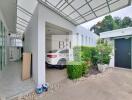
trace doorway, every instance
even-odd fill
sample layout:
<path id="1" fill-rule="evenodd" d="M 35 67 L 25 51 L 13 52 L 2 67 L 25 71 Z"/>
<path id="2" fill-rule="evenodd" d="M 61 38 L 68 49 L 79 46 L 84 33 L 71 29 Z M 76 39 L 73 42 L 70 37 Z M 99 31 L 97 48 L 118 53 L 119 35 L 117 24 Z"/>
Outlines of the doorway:
<path id="1" fill-rule="evenodd" d="M 122 38 L 120 39 L 116 39 L 115 42 L 115 66 L 118 67 L 131 69 L 131 38 L 125 39 L 126 38 Z"/>

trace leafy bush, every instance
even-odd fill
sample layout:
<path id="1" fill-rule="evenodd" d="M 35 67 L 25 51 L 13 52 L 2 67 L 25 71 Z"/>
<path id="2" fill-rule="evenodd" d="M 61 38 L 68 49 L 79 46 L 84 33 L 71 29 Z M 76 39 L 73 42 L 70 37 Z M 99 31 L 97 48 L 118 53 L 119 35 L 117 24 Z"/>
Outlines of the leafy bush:
<path id="1" fill-rule="evenodd" d="M 81 55 L 82 61 L 87 61 L 85 62 L 90 61 L 91 61 L 92 53 L 91 48 L 93 47 L 82 46 L 81 49 Z"/>
<path id="2" fill-rule="evenodd" d="M 108 64 L 110 60 L 110 54 L 112 50 L 111 45 L 109 45 L 106 41 L 105 43 L 102 39 L 100 42 L 98 42 L 96 47 L 81 46 L 77 46 L 73 48 L 74 61 L 68 63 L 67 68 L 68 77 L 71 79 L 73 79 L 80 78 L 80 77 L 85 75 L 90 69 L 92 65 L 97 65 L 97 63 Z"/>
<path id="3" fill-rule="evenodd" d="M 82 69 L 83 67 L 82 72 L 82 76 L 83 76 L 88 73 L 91 67 L 91 65 L 86 62 L 83 62 L 82 65 Z"/>
<path id="4" fill-rule="evenodd" d="M 77 46 L 73 48 L 73 52 L 74 60 L 77 61 L 81 61 L 81 47 Z"/>
<path id="5" fill-rule="evenodd" d="M 111 59 L 110 55 L 112 51 L 112 48 L 110 44 L 107 43 L 109 42 L 101 40 L 101 42 L 97 44 L 97 49 L 98 53 L 96 57 L 97 57 L 98 61 L 98 63 L 103 64 L 109 64 L 110 59 Z"/>
<path id="6" fill-rule="evenodd" d="M 67 65 L 67 69 L 68 77 L 71 79 L 76 79 L 81 77 L 86 73 L 87 67 L 86 63 L 82 62 L 72 61 L 73 62 L 69 62 Z"/>
<path id="7" fill-rule="evenodd" d="M 77 61 L 85 61 L 90 63 L 88 65 L 92 63 L 92 64 L 96 64 L 97 62 L 97 57 L 95 57 L 97 53 L 96 47 L 80 46 L 76 46 L 75 48 L 74 46 L 73 52 L 74 56 L 74 60 Z"/>
<path id="8" fill-rule="evenodd" d="M 92 57 L 91 55 L 91 61 L 93 65 L 97 65 L 98 59 L 97 57 L 98 51 L 96 47 L 92 47 L 91 49 L 91 53 Z"/>

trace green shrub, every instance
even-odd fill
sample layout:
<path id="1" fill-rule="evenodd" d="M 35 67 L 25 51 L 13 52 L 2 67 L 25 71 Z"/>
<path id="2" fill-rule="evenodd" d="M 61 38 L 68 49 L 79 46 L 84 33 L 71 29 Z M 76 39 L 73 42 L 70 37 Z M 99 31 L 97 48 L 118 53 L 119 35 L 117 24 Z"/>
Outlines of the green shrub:
<path id="1" fill-rule="evenodd" d="M 73 52 L 74 60 L 77 61 L 81 61 L 81 47 L 77 46 L 73 48 Z"/>
<path id="2" fill-rule="evenodd" d="M 88 66 L 87 62 L 83 62 L 82 60 L 82 62 L 72 61 L 73 62 L 69 62 L 67 65 L 67 69 L 68 77 L 71 79 L 75 79 L 79 78 L 83 76 L 87 73 L 88 73 L 89 69 L 90 71 L 90 66 Z"/>
<path id="3" fill-rule="evenodd" d="M 109 45 L 108 42 L 100 40 L 102 41 L 96 45 L 98 46 L 96 47 L 98 52 L 97 56 L 98 62 L 98 63 L 103 64 L 109 64 L 110 59 L 111 59 L 110 55 L 112 51 L 112 47 L 110 43 Z"/>
<path id="4" fill-rule="evenodd" d="M 91 48 L 93 47 L 82 46 L 81 49 L 81 55 L 82 61 L 87 61 L 85 62 L 90 61 L 91 61 L 92 53 Z"/>
<path id="5" fill-rule="evenodd" d="M 96 56 L 97 52 L 96 47 L 80 46 L 77 46 L 73 48 L 73 53 L 75 62 L 76 61 L 82 61 L 91 62 L 92 64 L 96 64 L 97 62 L 97 57 Z"/>
<path id="6" fill-rule="evenodd" d="M 68 76 L 70 79 L 75 79 L 80 78 L 83 74 L 83 69 L 84 71 L 83 66 L 84 63 L 83 62 L 79 62 L 71 61 L 73 62 L 69 62 L 67 66 L 67 70 Z"/>
<path id="7" fill-rule="evenodd" d="M 89 72 L 91 65 L 90 66 L 87 62 L 83 62 L 82 65 L 82 76 L 83 76 Z"/>
<path id="8" fill-rule="evenodd" d="M 91 47 L 91 61 L 93 65 L 97 65 L 97 60 L 98 62 L 97 56 L 98 52 L 96 47 Z"/>
<path id="9" fill-rule="evenodd" d="M 68 77 L 71 79 L 81 78 L 79 77 L 83 76 L 88 73 L 92 65 L 97 65 L 97 63 L 99 63 L 108 64 L 110 60 L 110 54 L 112 50 L 111 45 L 110 45 L 106 42 L 101 41 L 100 43 L 99 41 L 96 47 L 81 46 L 77 46 L 73 48 L 74 61 L 68 63 L 67 68 Z"/>

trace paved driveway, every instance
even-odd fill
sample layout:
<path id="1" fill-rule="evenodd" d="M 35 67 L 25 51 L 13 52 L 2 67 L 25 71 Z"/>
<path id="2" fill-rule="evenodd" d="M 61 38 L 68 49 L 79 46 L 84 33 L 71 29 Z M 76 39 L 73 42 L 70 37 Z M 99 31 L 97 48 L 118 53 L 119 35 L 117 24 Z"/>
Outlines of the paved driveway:
<path id="1" fill-rule="evenodd" d="M 67 76 L 66 69 L 58 70 L 60 69 L 50 68 L 52 69 L 48 68 L 46 70 L 46 82 L 50 84 L 54 84 L 59 82 L 67 78 Z"/>
<path id="2" fill-rule="evenodd" d="M 58 89 L 53 92 L 50 92 L 50 91 L 45 94 L 43 95 L 45 96 L 40 97 L 39 100 L 132 100 L 132 71 L 117 69 L 110 69 L 108 70 L 102 74 L 94 75 L 87 78 L 83 78 L 77 81 L 65 80 L 66 81 L 62 83 L 63 85 L 63 86 L 58 88 Z"/>

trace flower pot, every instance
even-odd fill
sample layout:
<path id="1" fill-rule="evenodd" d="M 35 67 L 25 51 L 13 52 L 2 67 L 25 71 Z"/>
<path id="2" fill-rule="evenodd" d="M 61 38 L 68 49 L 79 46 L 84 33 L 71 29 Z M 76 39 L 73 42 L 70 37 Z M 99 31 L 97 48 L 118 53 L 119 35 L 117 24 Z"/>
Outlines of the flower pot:
<path id="1" fill-rule="evenodd" d="M 98 69 L 100 72 L 104 72 L 108 66 L 107 64 L 98 64 Z"/>

